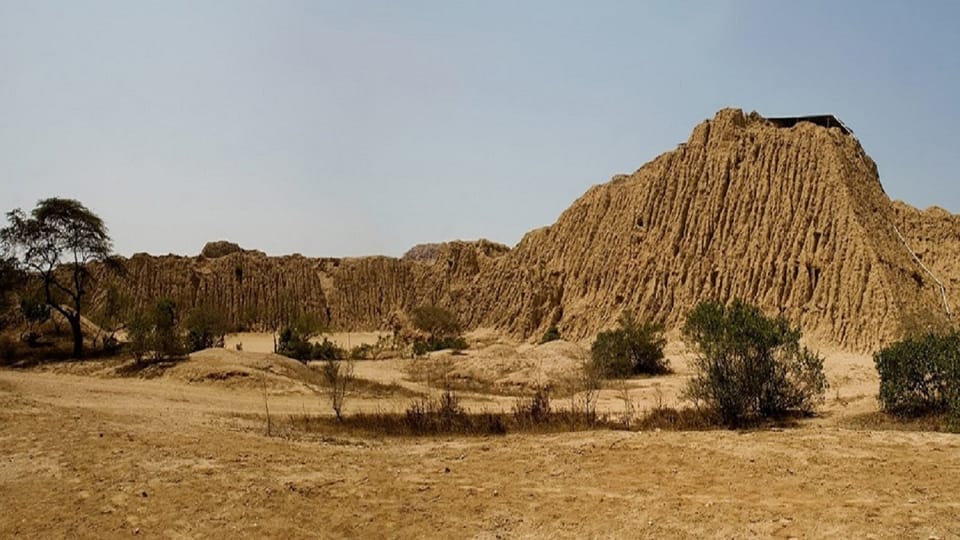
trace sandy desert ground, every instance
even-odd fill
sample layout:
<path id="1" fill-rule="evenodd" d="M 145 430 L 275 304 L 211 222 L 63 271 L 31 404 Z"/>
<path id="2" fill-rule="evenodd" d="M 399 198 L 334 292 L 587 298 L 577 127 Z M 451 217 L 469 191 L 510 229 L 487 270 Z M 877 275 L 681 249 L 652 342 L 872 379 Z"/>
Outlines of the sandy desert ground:
<path id="1" fill-rule="evenodd" d="M 265 435 L 263 385 L 273 417 L 331 413 L 300 365 L 279 364 L 253 344 L 270 343 L 269 336 L 241 336 L 245 351 L 207 351 L 153 378 L 118 376 L 111 362 L 48 365 L 30 370 L 0 370 L 0 490 L 5 507 L 0 514 L 0 538 L 104 538 L 137 536 L 155 538 L 422 538 L 753 538 L 960 538 L 960 435 L 916 431 L 865 429 L 863 419 L 876 411 L 876 377 L 870 357 L 828 351 L 827 368 L 832 385 L 823 413 L 793 428 L 746 431 L 666 432 L 591 431 L 545 435 L 517 434 L 495 437 L 364 437 L 348 434 L 308 438 Z M 568 343 L 536 346 L 486 342 L 463 357 L 447 359 L 448 373 L 487 378 L 491 388 L 507 390 L 526 380 L 555 377 L 575 361 L 577 347 Z M 352 395 L 345 411 L 401 410 L 417 394 L 435 392 L 424 380 L 411 380 L 408 359 L 359 362 L 358 376 L 394 389 L 387 395 Z M 682 348 L 667 349 L 677 373 L 663 378 L 630 380 L 629 395 L 642 411 L 660 400 L 673 405 L 688 373 Z M 464 400 L 471 409 L 510 410 L 514 397 L 464 392 Z M 605 391 L 600 408 L 614 414 L 624 406 L 617 390 Z"/>

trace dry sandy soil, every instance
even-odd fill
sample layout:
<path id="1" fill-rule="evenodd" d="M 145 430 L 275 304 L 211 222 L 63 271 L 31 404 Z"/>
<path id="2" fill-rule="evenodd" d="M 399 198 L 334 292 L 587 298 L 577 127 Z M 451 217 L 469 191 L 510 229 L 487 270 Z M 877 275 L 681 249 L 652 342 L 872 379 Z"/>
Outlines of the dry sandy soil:
<path id="1" fill-rule="evenodd" d="M 662 538 L 667 537 L 960 538 L 960 435 L 856 429 L 858 416 L 876 411 L 876 378 L 869 357 L 828 352 L 827 365 L 832 387 L 823 414 L 789 429 L 740 432 L 644 432 L 598 431 L 542 435 L 516 434 L 493 437 L 368 438 L 346 435 L 294 439 L 264 434 L 264 385 L 274 419 L 296 414 L 329 414 L 308 370 L 267 353 L 250 351 L 254 336 L 244 336 L 244 351 L 207 351 L 152 378 L 118 376 L 115 363 L 96 362 L 0 372 L 0 494 L 5 505 L 0 515 L 0 537 L 108 537 L 201 538 L 241 537 L 488 538 Z M 487 377 L 492 389 L 498 380 L 549 379 L 575 363 L 576 347 L 567 344 L 538 347 L 488 343 L 464 357 L 435 358 L 463 376 Z M 409 380 L 408 359 L 358 363 L 360 377 L 396 387 L 390 394 L 351 396 L 346 413 L 362 410 L 401 410 L 417 392 L 434 392 L 424 381 Z M 677 373 L 666 377 L 629 381 L 629 396 L 642 410 L 660 399 L 672 405 L 688 373 L 682 348 L 668 349 Z M 514 398 L 500 395 L 465 394 L 472 409 L 508 410 Z M 612 413 L 623 409 L 618 390 L 605 391 L 602 408 Z M 483 371 L 490 358 L 499 358 L 497 369 Z"/>

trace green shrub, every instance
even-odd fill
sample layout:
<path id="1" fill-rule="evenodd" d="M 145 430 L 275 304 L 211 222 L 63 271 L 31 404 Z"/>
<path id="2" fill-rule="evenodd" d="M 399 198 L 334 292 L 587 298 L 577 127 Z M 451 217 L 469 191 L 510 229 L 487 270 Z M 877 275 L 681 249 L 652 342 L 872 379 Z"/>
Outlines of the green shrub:
<path id="1" fill-rule="evenodd" d="M 148 357 L 155 361 L 160 361 L 183 356 L 186 352 L 179 326 L 176 304 L 170 299 L 161 299 L 147 312 L 136 312 L 127 324 L 128 346 L 136 361 L 140 363 Z"/>
<path id="2" fill-rule="evenodd" d="M 781 416 L 790 412 L 811 413 L 823 399 L 827 386 L 822 357 L 798 344 L 802 332 L 790 326 L 783 317 L 771 318 L 764 315 L 758 307 L 736 300 L 728 306 L 711 301 L 701 303 L 689 313 L 683 331 L 685 337 L 699 352 L 693 363 L 694 375 L 688 384 L 685 395 L 712 410 L 727 426 L 738 427 L 757 420 Z"/>
<path id="3" fill-rule="evenodd" d="M 316 360 L 334 360 L 345 359 L 347 355 L 346 351 L 338 346 L 327 338 L 325 338 L 319 343 L 313 343 L 312 358 Z"/>
<path id="4" fill-rule="evenodd" d="M 22 336 L 22 341 L 32 348 L 40 347 L 42 345 L 41 341 L 43 336 L 39 332 L 35 330 L 27 330 Z"/>
<path id="5" fill-rule="evenodd" d="M 542 344 L 563 339 L 557 326 L 553 325 L 546 330 L 539 343 Z"/>
<path id="6" fill-rule="evenodd" d="M 420 356 L 429 352 L 447 349 L 462 350 L 468 348 L 468 344 L 461 334 L 462 328 L 455 315 L 450 311 L 434 306 L 422 306 L 413 310 L 411 318 L 414 326 L 427 335 L 415 338 L 412 344 L 414 356 Z"/>
<path id="7" fill-rule="evenodd" d="M 277 353 L 292 358 L 305 362 L 312 358 L 313 348 L 311 343 L 292 328 L 288 327 L 281 330 L 277 346 Z"/>
<path id="8" fill-rule="evenodd" d="M 960 333 L 955 332 L 945 335 L 929 334 L 923 337 L 905 339 L 889 346 L 874 354 L 874 361 L 880 377 L 880 387 L 879 398 L 884 411 L 897 416 L 910 417 L 932 414 L 949 413 L 955 418 L 960 418 Z"/>
<path id="9" fill-rule="evenodd" d="M 666 342 L 663 336 L 663 325 L 647 322 L 640 325 L 630 311 L 626 311 L 620 316 L 618 329 L 599 333 L 591 348 L 591 358 L 595 368 L 606 378 L 623 378 L 640 374 L 662 374 L 669 371 L 669 365 L 663 354 L 663 348 Z"/>
<path id="10" fill-rule="evenodd" d="M 281 331 L 279 338 L 277 350 L 279 354 L 305 362 L 311 360 L 338 360 L 347 358 L 347 352 L 325 337 L 320 343 L 313 343 L 294 328 L 288 327 Z"/>
<path id="11" fill-rule="evenodd" d="M 187 333 L 186 340 L 189 351 L 193 352 L 214 347 L 223 347 L 224 340 L 229 324 L 225 315 L 219 310 L 212 306 L 202 305 L 194 308 L 188 313 L 184 323 Z"/>
<path id="12" fill-rule="evenodd" d="M 455 315 L 448 310 L 435 306 L 423 306 L 413 309 L 411 315 L 411 319 L 414 326 L 418 329 L 439 338 L 459 335 L 462 330 L 461 326 Z"/>
<path id="13" fill-rule="evenodd" d="M 126 324 L 128 347 L 137 363 L 141 363 L 143 361 L 150 349 L 150 343 L 152 331 L 152 326 L 147 316 L 138 312 Z"/>
<path id="14" fill-rule="evenodd" d="M 38 326 L 50 319 L 51 315 L 51 310 L 49 305 L 44 302 L 37 299 L 29 299 L 25 298 L 20 300 L 20 309 L 23 316 L 27 322 Z"/>
<path id="15" fill-rule="evenodd" d="M 160 299 L 154 308 L 153 321 L 153 343 L 154 359 L 159 360 L 181 356 L 186 352 L 180 331 L 176 304 L 171 299 Z"/>

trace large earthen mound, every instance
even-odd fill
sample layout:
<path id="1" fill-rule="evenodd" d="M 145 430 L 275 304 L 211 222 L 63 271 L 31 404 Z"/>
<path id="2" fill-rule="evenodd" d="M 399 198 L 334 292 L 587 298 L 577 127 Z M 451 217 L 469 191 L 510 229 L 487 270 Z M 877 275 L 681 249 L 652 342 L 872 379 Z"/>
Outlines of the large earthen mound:
<path id="1" fill-rule="evenodd" d="M 135 256 L 127 262 L 128 278 L 119 283 L 141 303 L 167 295 L 185 307 L 207 302 L 222 306 L 236 325 L 275 327 L 299 312 L 317 313 L 333 330 L 388 329 L 392 316 L 420 305 L 438 304 L 454 310 L 469 328 L 491 327 L 523 339 L 537 338 L 552 324 L 569 340 L 587 339 L 611 325 L 625 308 L 676 328 L 690 308 L 702 300 L 740 297 L 800 324 L 811 340 L 866 351 L 899 336 L 907 317 L 946 320 L 946 310 L 938 281 L 945 285 L 948 306 L 960 301 L 960 264 L 960 221 L 942 210 L 921 212 L 891 202 L 881 187 L 877 167 L 848 130 L 801 121 L 782 127 L 755 115 L 728 108 L 695 128 L 688 141 L 629 175 L 620 175 L 605 184 L 592 187 L 551 225 L 531 232 L 513 249 L 486 241 L 442 243 L 415 248 L 403 258 L 375 257 L 315 260 L 299 256 L 269 257 L 257 252 L 235 252 L 216 258 Z"/>
<path id="2" fill-rule="evenodd" d="M 801 325 L 812 338 L 856 349 L 869 349 L 897 335 L 904 313 L 923 313 L 935 318 L 946 316 L 938 292 L 896 233 L 897 214 L 881 186 L 876 167 L 855 138 L 839 130 L 801 122 L 787 129 L 774 126 L 755 114 L 746 116 L 739 110 L 725 110 L 698 126 L 686 143 L 652 161 L 633 174 L 593 188 L 571 206 L 554 225 L 530 234 L 486 277 L 488 283 L 498 283 L 499 307 L 472 314 L 479 320 L 526 336 L 535 335 L 549 323 L 557 323 L 565 336 L 586 337 L 613 322 L 624 308 L 677 327 L 690 308 L 703 299 L 740 297 L 760 305 L 768 313 L 784 315 Z M 489 305 L 490 296 L 482 286 L 474 288 L 464 308 Z"/>

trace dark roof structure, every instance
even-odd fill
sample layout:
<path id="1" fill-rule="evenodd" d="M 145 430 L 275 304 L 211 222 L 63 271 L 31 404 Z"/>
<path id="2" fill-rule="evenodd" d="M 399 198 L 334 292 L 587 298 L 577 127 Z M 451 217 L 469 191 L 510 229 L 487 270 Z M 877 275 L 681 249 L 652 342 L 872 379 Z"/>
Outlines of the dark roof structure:
<path id="1" fill-rule="evenodd" d="M 841 121 L 833 115 L 811 115 L 809 116 L 783 117 L 769 118 L 766 119 L 778 127 L 785 128 L 792 127 L 800 122 L 809 122 L 824 127 L 831 128 L 835 127 L 841 130 L 842 134 L 849 135 L 854 132 Z"/>

